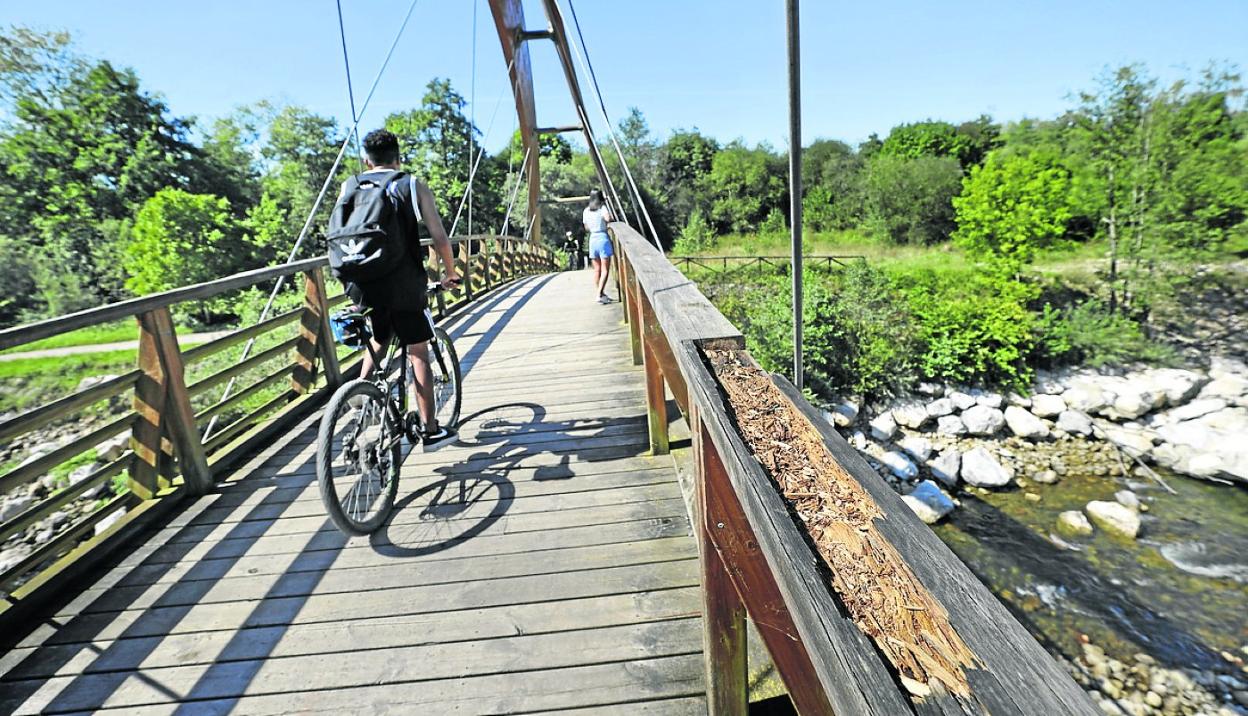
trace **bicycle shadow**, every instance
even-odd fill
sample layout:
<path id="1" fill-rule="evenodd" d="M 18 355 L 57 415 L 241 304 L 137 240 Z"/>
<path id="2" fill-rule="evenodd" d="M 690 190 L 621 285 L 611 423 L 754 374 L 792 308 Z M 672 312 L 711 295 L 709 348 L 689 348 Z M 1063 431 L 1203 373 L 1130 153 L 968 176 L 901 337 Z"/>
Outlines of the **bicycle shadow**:
<path id="1" fill-rule="evenodd" d="M 623 437 L 642 435 L 644 416 L 548 421 L 546 408 L 533 402 L 509 402 L 480 410 L 461 421 L 461 426 L 471 426 L 470 437 L 455 442 L 456 458 L 433 469 L 438 478 L 396 502 L 386 523 L 370 537 L 370 546 L 381 555 L 399 558 L 421 557 L 449 550 L 487 532 L 506 517 L 517 499 L 517 483 L 577 479 L 575 464 L 616 460 L 645 454 L 646 446 L 643 439 L 619 440 Z M 491 419 L 486 416 L 503 413 Z"/>

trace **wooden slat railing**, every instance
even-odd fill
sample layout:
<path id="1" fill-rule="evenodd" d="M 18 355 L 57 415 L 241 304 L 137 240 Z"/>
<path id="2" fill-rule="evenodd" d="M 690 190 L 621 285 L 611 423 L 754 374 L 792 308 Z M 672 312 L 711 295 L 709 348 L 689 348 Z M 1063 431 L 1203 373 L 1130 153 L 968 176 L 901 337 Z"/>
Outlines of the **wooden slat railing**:
<path id="1" fill-rule="evenodd" d="M 665 390 L 670 392 L 690 425 L 696 469 L 691 515 L 701 554 L 708 712 L 726 716 L 746 713 L 746 615 L 752 619 L 800 714 L 898 715 L 903 714 L 1088 714 L 1100 713 L 1075 682 L 962 563 L 790 384 L 780 376 L 771 376 L 778 409 L 797 416 L 822 448 L 878 514 L 870 527 L 913 575 L 911 585 L 936 612 L 943 610 L 955 638 L 969 650 L 963 694 L 951 693 L 942 682 L 920 683 L 902 678 L 878 645 L 850 616 L 843 599 L 830 587 L 832 573 L 775 482 L 739 432 L 734 407 L 708 360 L 708 352 L 728 351 L 752 365 L 741 335 L 657 249 L 624 223 L 610 225 L 620 259 L 618 281 L 636 363 L 645 365 L 651 446 L 657 454 L 668 448 Z"/>
<path id="2" fill-rule="evenodd" d="M 342 381 L 344 371 L 360 354 L 355 352 L 342 366 L 327 323 L 330 310 L 348 299 L 327 294 L 322 257 L 261 269 L 0 331 L 0 350 L 78 329 L 134 316 L 139 340 L 136 370 L 61 397 L 0 422 L 0 441 L 11 441 L 131 392 L 133 408 L 67 443 L 0 474 L 0 496 L 21 494 L 29 503 L 0 524 L 0 544 L 44 524 L 47 519 L 123 473 L 128 489 L 77 519 L 58 525 L 51 538 L 0 572 L 0 623 L 31 613 L 51 593 L 114 549 L 125 547 L 126 538 L 171 509 L 183 496 L 203 494 L 241 455 L 313 407 Z M 187 302 L 205 299 L 282 277 L 303 276 L 303 306 L 183 351 L 175 334 L 171 310 Z M 464 285 L 437 305 L 439 318 L 459 309 L 483 293 L 522 276 L 556 270 L 556 256 L 549 249 L 510 237 L 476 236 L 454 239 Z M 52 469 L 128 431 L 129 449 L 75 484 L 41 495 L 28 487 Z M 221 353 L 253 339 L 257 348 L 249 358 L 221 366 Z M 96 530 L 97 523 L 118 515 L 107 529 Z M 228 396 L 221 395 L 224 384 L 237 382 Z"/>

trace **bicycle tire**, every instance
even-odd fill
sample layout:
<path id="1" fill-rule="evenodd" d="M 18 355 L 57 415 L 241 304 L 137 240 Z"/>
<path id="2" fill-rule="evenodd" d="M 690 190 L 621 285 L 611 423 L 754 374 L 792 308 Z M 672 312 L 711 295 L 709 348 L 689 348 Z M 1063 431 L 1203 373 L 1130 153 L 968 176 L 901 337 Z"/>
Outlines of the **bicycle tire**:
<path id="1" fill-rule="evenodd" d="M 332 522 L 343 532 L 349 535 L 367 535 L 379 528 L 389 516 L 397 493 L 399 473 L 402 458 L 401 439 L 390 439 L 389 435 L 391 427 L 385 414 L 386 398 L 378 387 L 367 380 L 357 379 L 344 384 L 331 397 L 318 429 L 316 466 L 318 485 L 323 504 Z M 335 452 L 347 453 L 346 444 L 341 451 L 336 451 L 334 445 L 340 422 L 352 408 L 348 401 L 357 396 L 363 396 L 366 402 L 359 412 L 365 416 L 377 415 L 380 427 L 377 442 L 391 442 L 388 456 L 378 454 L 374 458 L 385 465 L 377 470 L 360 469 L 360 475 L 347 494 L 351 504 L 371 508 L 371 517 L 356 516 L 356 510 L 344 510 L 343 500 L 334 470 Z M 370 484 L 375 480 L 379 481 L 374 499 Z M 359 501 L 360 485 L 365 485 L 364 501 Z M 347 421 L 347 430 L 350 435 L 351 422 Z"/>
<path id="2" fill-rule="evenodd" d="M 449 428 L 457 427 L 461 412 L 463 396 L 462 391 L 462 374 L 458 355 L 453 342 L 444 328 L 434 326 L 434 342 L 430 344 L 431 350 L 441 350 L 441 363 L 436 355 L 430 355 L 430 364 L 434 374 L 435 386 L 435 409 L 439 422 Z M 437 388 L 437 384 L 444 379 L 448 387 L 445 395 Z M 439 404 L 439 397 L 443 402 Z"/>

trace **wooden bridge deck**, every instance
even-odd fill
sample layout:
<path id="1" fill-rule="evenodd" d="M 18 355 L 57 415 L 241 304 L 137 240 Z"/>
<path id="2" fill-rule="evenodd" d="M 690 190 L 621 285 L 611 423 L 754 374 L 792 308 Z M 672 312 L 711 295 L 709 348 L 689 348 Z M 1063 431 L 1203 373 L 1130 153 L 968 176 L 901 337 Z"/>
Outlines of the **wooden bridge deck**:
<path id="1" fill-rule="evenodd" d="M 434 453 L 408 455 L 393 520 L 372 538 L 345 539 L 325 518 L 315 484 L 313 439 L 318 413 L 256 455 L 215 493 L 198 500 L 0 659 L 0 713 L 68 713 L 107 710 L 130 714 L 313 713 L 705 713 L 697 553 L 670 458 L 648 456 L 643 373 L 632 364 L 618 309 L 592 303 L 585 273 L 532 277 L 486 297 L 449 324 L 467 373 L 461 443 Z"/>

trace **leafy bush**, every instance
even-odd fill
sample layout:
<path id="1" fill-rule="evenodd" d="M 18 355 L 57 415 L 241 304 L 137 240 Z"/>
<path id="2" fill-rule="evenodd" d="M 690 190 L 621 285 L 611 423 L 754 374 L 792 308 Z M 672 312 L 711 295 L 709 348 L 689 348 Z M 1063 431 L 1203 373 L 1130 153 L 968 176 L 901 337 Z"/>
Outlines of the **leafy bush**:
<path id="1" fill-rule="evenodd" d="M 1090 300 L 1060 309 L 1046 303 L 1037 319 L 1037 359 L 1050 365 L 1079 364 L 1094 367 L 1138 361 L 1168 363 L 1173 357 L 1173 351 L 1166 346 L 1150 340 L 1145 336 L 1138 323 L 1118 313 L 1111 313 L 1101 301 Z"/>
<path id="2" fill-rule="evenodd" d="M 679 255 L 687 255 L 700 253 L 711 247 L 714 242 L 714 232 L 702 213 L 699 209 L 694 209 L 686 225 L 672 247 L 672 253 Z"/>
<path id="3" fill-rule="evenodd" d="M 870 161 L 866 184 L 867 221 L 876 233 L 895 243 L 923 245 L 945 240 L 954 228 L 954 208 L 951 200 L 961 189 L 961 172 L 957 160 L 944 157 L 922 157 L 911 159 L 892 156 L 879 156 Z"/>
<path id="4" fill-rule="evenodd" d="M 1072 215 L 1069 171 L 1057 163 L 1057 157 L 1047 157 L 1037 154 L 1002 154 L 994 151 L 984 165 L 972 168 L 969 175 L 963 179 L 961 195 L 953 199 L 958 227 L 952 239 L 970 253 L 1011 263 L 1017 267 L 1032 260 L 1037 249 L 1047 246 L 1062 236 Z"/>
<path id="5" fill-rule="evenodd" d="M 920 271 L 895 278 L 918 322 L 918 338 L 924 349 L 917 362 L 919 370 L 926 377 L 957 381 L 986 381 L 1021 386 L 1030 380 L 1031 371 L 1026 361 L 1034 346 L 1033 317 L 1026 305 L 1037 293 L 1032 286 L 1011 280 L 999 274 Z"/>

